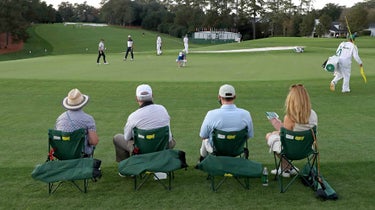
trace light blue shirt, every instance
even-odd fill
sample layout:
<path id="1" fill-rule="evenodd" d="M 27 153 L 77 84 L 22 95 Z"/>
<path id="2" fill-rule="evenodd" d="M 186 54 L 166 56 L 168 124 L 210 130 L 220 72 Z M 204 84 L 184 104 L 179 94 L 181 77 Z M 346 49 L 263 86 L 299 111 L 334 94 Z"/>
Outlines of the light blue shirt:
<path id="1" fill-rule="evenodd" d="M 227 131 L 236 131 L 241 130 L 246 127 L 248 128 L 248 138 L 252 138 L 254 134 L 253 131 L 253 126 L 252 119 L 250 113 L 246 110 L 239 108 L 238 109 L 234 103 L 229 105 L 222 105 L 220 108 L 208 111 L 202 124 L 200 131 L 200 136 L 203 140 L 209 138 L 210 143 L 212 144 L 212 133 L 215 128 L 220 130 Z"/>

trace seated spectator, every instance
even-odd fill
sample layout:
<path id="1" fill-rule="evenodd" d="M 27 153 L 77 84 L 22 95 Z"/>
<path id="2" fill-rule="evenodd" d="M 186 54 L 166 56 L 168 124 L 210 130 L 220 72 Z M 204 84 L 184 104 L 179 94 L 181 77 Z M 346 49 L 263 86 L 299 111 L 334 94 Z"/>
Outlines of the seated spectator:
<path id="1" fill-rule="evenodd" d="M 96 126 L 94 118 L 90 115 L 84 112 L 82 109 L 89 101 L 89 96 L 83 94 L 77 89 L 72 89 L 64 99 L 63 98 L 62 104 L 66 111 L 59 116 L 56 121 L 55 128 L 56 130 L 60 130 L 66 132 L 72 132 L 82 128 L 86 130 L 85 149 L 84 153 L 87 155 L 93 155 L 94 147 L 98 144 L 99 140 L 96 130 Z"/>
<path id="2" fill-rule="evenodd" d="M 270 152 L 276 152 L 278 155 L 281 151 L 281 145 L 279 133 L 282 126 L 289 130 L 297 131 L 301 131 L 308 130 L 318 124 L 318 120 L 317 115 L 313 109 L 312 111 L 310 98 L 308 92 L 302 84 L 298 84 L 290 86 L 289 92 L 286 98 L 285 103 L 285 111 L 284 122 L 282 122 L 277 118 L 271 118 L 270 121 L 275 129 L 275 131 L 266 134 L 266 143 L 270 148 Z M 290 175 L 296 175 L 298 172 L 294 170 L 287 170 L 281 175 L 284 177 L 290 177 Z M 292 167 L 285 161 L 280 164 L 283 169 Z M 276 174 L 277 170 L 282 171 L 279 169 L 270 170 L 272 174 Z"/>
<path id="3" fill-rule="evenodd" d="M 200 132 L 200 136 L 202 140 L 200 151 L 200 157 L 199 161 L 202 161 L 208 154 L 213 152 L 212 133 L 214 129 L 217 129 L 225 131 L 238 131 L 244 129 L 246 126 L 248 130 L 248 137 L 251 138 L 253 137 L 253 124 L 252 119 L 250 113 L 246 110 L 241 108 L 237 108 L 234 102 L 236 98 L 235 90 L 233 86 L 226 84 L 220 87 L 218 95 L 218 100 L 222 107 L 212 110 L 208 111 L 201 126 Z"/>
<path id="4" fill-rule="evenodd" d="M 125 125 L 123 134 L 116 134 L 113 139 L 115 149 L 116 157 L 116 161 L 119 162 L 129 157 L 132 152 L 134 148 L 133 133 L 133 129 L 136 127 L 140 129 L 148 130 L 162 127 L 169 126 L 169 148 L 174 148 L 176 143 L 173 138 L 172 133 L 170 127 L 170 117 L 165 107 L 161 105 L 153 103 L 153 94 L 152 90 L 150 86 L 146 84 L 142 84 L 137 87 L 136 92 L 136 100 L 139 106 L 139 108 L 129 115 L 127 121 Z"/>

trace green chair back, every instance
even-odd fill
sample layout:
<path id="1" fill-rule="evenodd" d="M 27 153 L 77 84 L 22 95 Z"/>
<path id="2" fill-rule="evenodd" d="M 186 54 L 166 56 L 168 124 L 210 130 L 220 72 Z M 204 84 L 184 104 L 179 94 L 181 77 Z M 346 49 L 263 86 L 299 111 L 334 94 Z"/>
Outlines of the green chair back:
<path id="1" fill-rule="evenodd" d="M 248 137 L 247 128 L 246 126 L 245 128 L 239 131 L 230 131 L 228 132 L 216 129 L 215 128 L 212 135 L 213 147 L 214 145 L 214 150 L 213 154 L 219 156 L 230 156 L 235 157 L 240 155 L 244 152 L 244 148 L 247 148 L 247 141 Z"/>
<path id="2" fill-rule="evenodd" d="M 81 158 L 83 156 L 85 137 L 86 132 L 85 129 L 81 129 L 71 132 L 65 132 L 57 130 L 49 129 L 48 132 L 49 143 L 49 147 L 48 150 L 53 149 L 53 156 L 60 160 L 65 160 Z"/>
<path id="3" fill-rule="evenodd" d="M 312 127 L 314 128 L 304 131 L 294 131 L 288 130 L 283 127 L 280 130 L 280 139 L 282 147 L 281 152 L 279 156 L 274 151 L 275 165 L 276 169 L 281 168 L 283 160 L 296 171 L 299 173 L 290 179 L 284 184 L 282 173 L 287 170 L 289 170 L 288 168 L 284 168 L 274 177 L 278 179 L 280 188 L 280 192 L 285 193 L 292 184 L 299 176 L 303 179 L 306 184 L 308 181 L 294 165 L 295 161 L 306 160 L 306 165 L 311 170 L 317 167 L 317 158 L 318 152 L 315 147 L 313 150 L 314 142 L 316 138 L 316 126 Z M 277 156 L 279 157 L 279 161 L 277 161 Z"/>
<path id="4" fill-rule="evenodd" d="M 140 154 L 144 154 L 163 150 L 167 149 L 169 144 L 169 126 L 165 126 L 165 127 L 156 128 L 156 129 L 145 130 L 137 128 L 133 128 L 134 136 L 134 147 L 138 149 L 138 153 Z"/>
<path id="5" fill-rule="evenodd" d="M 316 126 L 315 126 L 311 129 L 313 130 L 299 131 L 294 131 L 288 130 L 283 127 L 280 130 L 280 139 L 282 147 L 282 149 L 281 154 L 286 155 L 284 156 L 290 160 L 300 160 L 305 158 L 314 152 L 312 147 L 314 142 L 314 137 L 312 134 L 316 135 Z"/>

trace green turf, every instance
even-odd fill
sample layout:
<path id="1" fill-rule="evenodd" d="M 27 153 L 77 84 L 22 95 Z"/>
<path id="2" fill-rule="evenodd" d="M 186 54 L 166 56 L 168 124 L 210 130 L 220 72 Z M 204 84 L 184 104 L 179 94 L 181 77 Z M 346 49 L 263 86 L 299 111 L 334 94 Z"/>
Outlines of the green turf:
<path id="1" fill-rule="evenodd" d="M 374 149 L 372 145 L 375 134 L 373 127 L 373 91 L 375 87 L 373 70 L 374 62 L 372 58 L 373 49 L 364 47 L 360 50 L 369 82 L 365 85 L 359 74 L 357 65 L 353 65 L 351 85 L 352 93 L 343 95 L 340 91 L 340 83 L 336 92 L 330 92 L 328 86 L 332 76 L 320 68 L 321 62 L 335 50 L 338 40 L 297 38 L 286 39 L 275 38 L 261 41 L 246 42 L 236 46 L 241 49 L 246 46 L 292 46 L 296 44 L 305 46 L 306 53 L 298 54 L 289 51 L 256 53 L 218 54 L 194 54 L 194 50 L 219 50 L 224 46 L 204 47 L 194 46 L 186 68 L 178 69 L 175 60 L 178 48 L 167 50 L 163 56 L 156 56 L 153 49 L 136 52 L 136 60 L 132 62 L 122 62 L 122 52 L 108 52 L 109 65 L 95 65 L 96 53 L 65 53 L 35 58 L 0 62 L 0 105 L 1 124 L 0 173 L 2 177 L 0 192 L 0 209 L 209 209 L 269 209 L 273 208 L 290 209 L 370 209 L 374 207 L 373 196 Z M 219 86 L 224 83 L 234 84 L 238 97 L 236 105 L 250 111 L 254 121 L 255 137 L 249 141 L 251 159 L 258 161 L 269 168 L 273 168 L 273 159 L 266 146 L 263 135 L 273 128 L 266 119 L 264 111 L 275 111 L 282 115 L 283 105 L 289 86 L 294 83 L 303 83 L 309 91 L 314 108 L 319 118 L 318 138 L 321 155 L 321 169 L 324 176 L 339 195 L 339 201 L 322 202 L 315 198 L 313 191 L 296 182 L 285 194 L 279 193 L 277 183 L 271 179 L 268 187 L 263 187 L 260 179 L 251 179 L 249 192 L 245 190 L 230 179 L 217 193 L 211 192 L 205 173 L 193 169 L 199 154 L 200 140 L 198 136 L 200 125 L 207 111 L 219 106 L 216 99 Z M 113 135 L 122 131 L 127 116 L 137 108 L 134 97 L 136 85 L 146 81 L 153 87 L 155 102 L 165 105 L 171 116 L 171 128 L 177 141 L 176 148 L 186 151 L 189 169 L 176 171 L 172 191 L 168 192 L 152 181 L 148 183 L 138 192 L 133 192 L 133 181 L 129 178 L 120 178 L 117 174 L 117 164 L 114 160 Z M 70 89 L 76 87 L 92 98 L 85 110 L 96 118 L 100 140 L 95 156 L 102 160 L 103 177 L 98 183 L 90 183 L 88 194 L 82 194 L 66 184 L 54 195 L 48 196 L 47 185 L 31 179 L 31 172 L 36 164 L 43 163 L 47 155 L 47 129 L 53 127 L 56 118 L 63 110 L 60 102 Z M 227 45 L 227 49 L 234 49 L 237 43 Z M 374 40 L 369 38 L 362 41 L 368 43 Z"/>

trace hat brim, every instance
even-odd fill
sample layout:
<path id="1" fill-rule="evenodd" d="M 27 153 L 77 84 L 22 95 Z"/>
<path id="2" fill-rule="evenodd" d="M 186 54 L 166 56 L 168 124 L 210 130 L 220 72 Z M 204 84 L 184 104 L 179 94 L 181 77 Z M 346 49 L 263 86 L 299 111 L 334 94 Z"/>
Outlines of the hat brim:
<path id="1" fill-rule="evenodd" d="M 78 110 L 85 106 L 88 102 L 89 100 L 89 96 L 82 94 L 82 95 L 84 99 L 80 104 L 74 105 L 69 105 L 68 102 L 68 97 L 65 97 L 62 103 L 63 107 L 68 110 Z"/>

